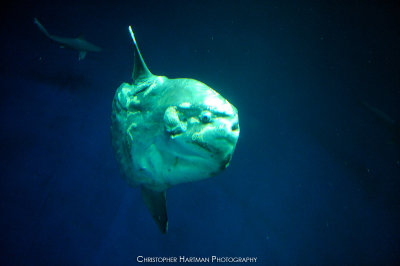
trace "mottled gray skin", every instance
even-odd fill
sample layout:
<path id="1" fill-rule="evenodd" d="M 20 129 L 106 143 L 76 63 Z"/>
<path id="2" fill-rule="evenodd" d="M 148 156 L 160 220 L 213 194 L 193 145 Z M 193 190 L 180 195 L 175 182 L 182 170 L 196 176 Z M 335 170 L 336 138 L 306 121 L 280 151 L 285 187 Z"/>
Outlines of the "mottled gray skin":
<path id="1" fill-rule="evenodd" d="M 133 74 L 134 84 L 124 83 L 117 89 L 112 106 L 112 143 L 122 175 L 131 187 L 141 186 L 143 199 L 151 214 L 163 233 L 167 232 L 168 222 L 166 207 L 166 190 L 170 187 L 181 183 L 194 181 L 212 177 L 227 167 L 232 157 L 239 135 L 238 114 L 236 108 L 211 88 L 197 80 L 189 79 L 169 79 L 163 76 L 155 76 L 149 72 L 138 50 L 132 31 L 131 33 L 135 44 L 135 66 Z"/>

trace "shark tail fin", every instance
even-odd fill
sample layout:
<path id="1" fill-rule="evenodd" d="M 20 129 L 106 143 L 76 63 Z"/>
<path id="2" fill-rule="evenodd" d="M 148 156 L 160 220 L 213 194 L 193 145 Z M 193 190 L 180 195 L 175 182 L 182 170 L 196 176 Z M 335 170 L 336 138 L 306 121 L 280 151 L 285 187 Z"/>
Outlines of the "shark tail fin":
<path id="1" fill-rule="evenodd" d="M 158 226 L 161 232 L 165 234 L 168 230 L 168 221 L 166 203 L 166 191 L 159 192 L 155 191 L 154 191 L 143 186 L 141 188 L 142 199 L 143 197 L 144 202 L 151 214 L 154 220 Z"/>
<path id="2" fill-rule="evenodd" d="M 51 36 L 45 28 L 39 21 L 37 18 L 34 18 L 34 23 L 38 26 L 39 30 L 43 32 L 46 36 L 50 38 Z"/>
<path id="3" fill-rule="evenodd" d="M 153 75 L 149 70 L 146 65 L 142 57 L 136 42 L 134 34 L 132 29 L 130 25 L 129 27 L 129 31 L 134 44 L 134 67 L 132 75 L 133 82 L 136 83 L 147 79 L 153 76 Z"/>

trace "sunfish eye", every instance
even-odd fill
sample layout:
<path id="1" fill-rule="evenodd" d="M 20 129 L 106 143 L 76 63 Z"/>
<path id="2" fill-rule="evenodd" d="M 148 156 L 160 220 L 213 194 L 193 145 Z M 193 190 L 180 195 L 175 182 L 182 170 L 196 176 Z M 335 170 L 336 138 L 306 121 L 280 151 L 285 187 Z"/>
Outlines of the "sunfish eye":
<path id="1" fill-rule="evenodd" d="M 203 111 L 200 115 L 200 117 L 199 117 L 201 122 L 203 123 L 207 123 L 211 122 L 211 112 L 207 111 Z"/>

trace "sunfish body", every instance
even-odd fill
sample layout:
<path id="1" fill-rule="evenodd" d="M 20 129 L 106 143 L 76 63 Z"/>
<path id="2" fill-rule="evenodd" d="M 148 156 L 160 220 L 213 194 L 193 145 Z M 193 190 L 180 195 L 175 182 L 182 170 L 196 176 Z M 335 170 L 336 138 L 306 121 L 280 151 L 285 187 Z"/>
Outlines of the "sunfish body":
<path id="1" fill-rule="evenodd" d="M 122 176 L 131 187 L 140 186 L 143 199 L 152 216 L 162 232 L 167 233 L 168 223 L 166 204 L 166 190 L 172 186 L 182 183 L 195 181 L 211 177 L 222 171 L 228 166 L 233 154 L 239 135 L 239 126 L 237 109 L 215 91 L 206 85 L 196 80 L 183 78 L 177 79 L 170 79 L 164 76 L 154 76 L 146 67 L 135 40 L 131 27 L 129 28 L 134 44 L 135 60 L 133 74 L 133 84 L 124 83 L 117 89 L 112 106 L 112 143 Z"/>
<path id="2" fill-rule="evenodd" d="M 64 47 L 72 49 L 79 51 L 79 60 L 80 60 L 84 59 L 88 51 L 89 52 L 99 52 L 103 49 L 87 41 L 83 38 L 82 37 L 74 38 L 58 37 L 60 36 L 50 35 L 48 32 L 44 27 L 38 20 L 39 19 L 34 18 L 34 23 L 38 26 L 39 30 L 43 32 L 48 38 Z"/>

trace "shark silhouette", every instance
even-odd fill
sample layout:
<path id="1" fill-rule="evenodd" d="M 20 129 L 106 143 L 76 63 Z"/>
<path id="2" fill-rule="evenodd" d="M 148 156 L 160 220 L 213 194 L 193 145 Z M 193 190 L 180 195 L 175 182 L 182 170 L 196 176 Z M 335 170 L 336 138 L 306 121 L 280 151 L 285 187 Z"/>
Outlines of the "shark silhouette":
<path id="1" fill-rule="evenodd" d="M 61 37 L 54 35 L 49 34 L 45 27 L 41 24 L 37 18 L 34 18 L 34 23 L 38 26 L 39 30 L 43 32 L 48 38 L 64 47 L 72 49 L 79 51 L 79 60 L 80 60 L 84 59 L 88 51 L 89 52 L 99 52 L 103 49 L 87 41 L 82 37 L 74 38 Z"/>

